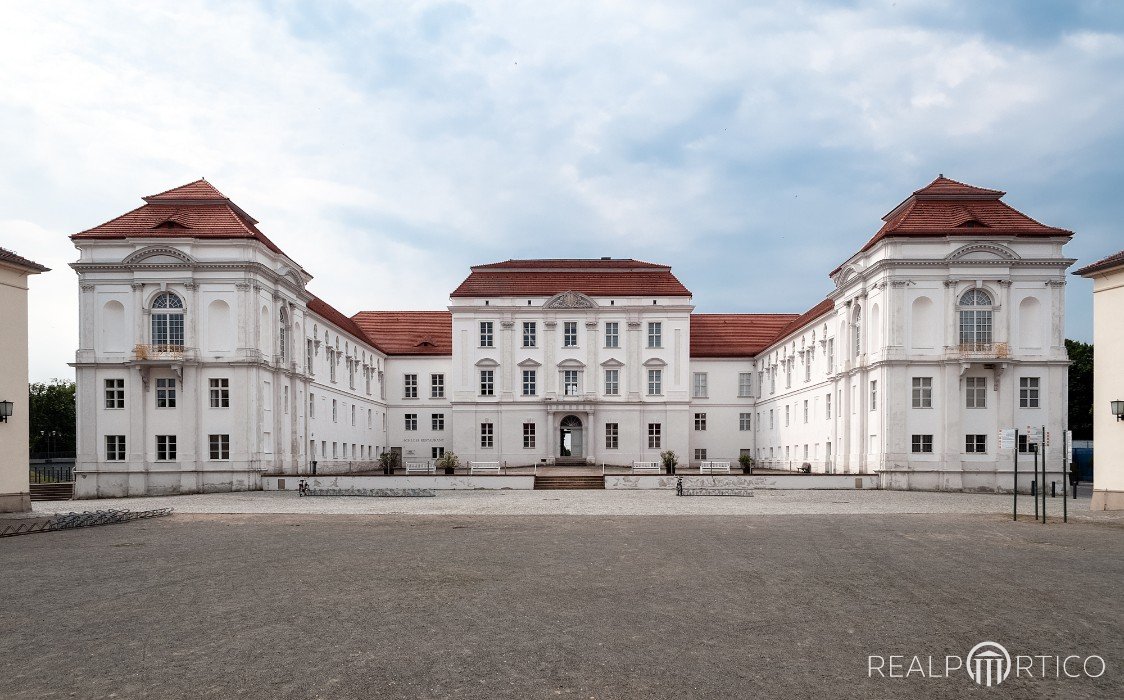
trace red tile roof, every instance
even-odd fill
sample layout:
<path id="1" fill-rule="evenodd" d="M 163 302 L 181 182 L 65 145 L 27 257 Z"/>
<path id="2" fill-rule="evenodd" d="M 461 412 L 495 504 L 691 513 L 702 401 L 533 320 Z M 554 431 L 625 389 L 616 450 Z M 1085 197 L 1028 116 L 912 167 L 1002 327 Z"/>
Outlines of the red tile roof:
<path id="1" fill-rule="evenodd" d="M 205 180 L 199 180 L 183 186 L 143 198 L 146 204 L 96 227 L 75 234 L 70 237 L 76 240 L 96 239 L 161 238 L 256 239 L 276 253 L 285 254 L 256 227 L 258 222 Z"/>
<path id="2" fill-rule="evenodd" d="M 798 315 L 794 314 L 691 314 L 690 357 L 701 358 L 752 357 L 768 346 Z"/>
<path id="3" fill-rule="evenodd" d="M 627 259 L 544 259 L 540 260 L 512 260 L 486 265 L 473 266 L 469 275 L 450 296 L 454 298 L 463 297 L 548 296 L 567 291 L 576 291 L 592 296 L 691 296 L 690 291 L 673 275 L 669 266 Z"/>
<path id="4" fill-rule="evenodd" d="M 1073 274 L 1081 276 L 1086 276 L 1118 267 L 1124 266 L 1124 250 L 1116 253 L 1091 264 L 1076 270 Z"/>
<path id="5" fill-rule="evenodd" d="M 806 312 L 794 319 L 784 328 L 783 328 L 771 342 L 779 341 L 789 334 L 799 330 L 824 315 L 834 310 L 834 302 L 830 299 L 825 299 Z"/>
<path id="6" fill-rule="evenodd" d="M 449 311 L 363 311 L 351 317 L 376 347 L 389 355 L 452 356 L 452 317 Z"/>
<path id="7" fill-rule="evenodd" d="M 1073 236 L 1071 231 L 1044 225 L 1000 201 L 1005 192 L 972 186 L 946 178 L 942 175 L 927 186 L 916 191 L 883 218 L 885 225 L 860 249 L 865 252 L 887 237 L 959 236 L 984 237 L 990 235 L 1013 236 Z"/>
<path id="8" fill-rule="evenodd" d="M 49 268 L 32 261 L 4 248 L 0 247 L 0 263 L 4 263 L 28 270 L 35 274 L 49 271 Z"/>
<path id="9" fill-rule="evenodd" d="M 348 317 L 318 297 L 314 297 L 307 303 L 307 308 L 344 331 L 349 333 L 358 339 L 378 347 L 367 335 L 361 327 L 357 325 L 353 319 Z"/>

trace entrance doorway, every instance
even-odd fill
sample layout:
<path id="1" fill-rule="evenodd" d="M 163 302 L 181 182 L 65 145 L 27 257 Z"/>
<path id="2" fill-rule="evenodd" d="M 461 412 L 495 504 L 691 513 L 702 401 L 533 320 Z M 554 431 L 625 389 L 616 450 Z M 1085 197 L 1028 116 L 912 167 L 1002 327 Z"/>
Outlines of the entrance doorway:
<path id="1" fill-rule="evenodd" d="M 583 432 L 583 425 L 581 419 L 573 415 L 568 415 L 562 419 L 560 426 L 559 457 L 580 458 L 584 457 Z"/>

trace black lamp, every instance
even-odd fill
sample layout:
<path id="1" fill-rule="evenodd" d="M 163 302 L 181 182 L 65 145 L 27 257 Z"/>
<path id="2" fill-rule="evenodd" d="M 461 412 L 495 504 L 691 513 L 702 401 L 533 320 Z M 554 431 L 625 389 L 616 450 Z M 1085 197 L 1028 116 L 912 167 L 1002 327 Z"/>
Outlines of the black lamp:
<path id="1" fill-rule="evenodd" d="M 0 422 L 7 422 L 8 417 L 12 416 L 14 403 L 10 401 L 0 401 Z"/>
<path id="2" fill-rule="evenodd" d="M 1114 400 L 1110 402 L 1112 414 L 1117 417 L 1117 421 L 1124 420 L 1124 400 Z"/>

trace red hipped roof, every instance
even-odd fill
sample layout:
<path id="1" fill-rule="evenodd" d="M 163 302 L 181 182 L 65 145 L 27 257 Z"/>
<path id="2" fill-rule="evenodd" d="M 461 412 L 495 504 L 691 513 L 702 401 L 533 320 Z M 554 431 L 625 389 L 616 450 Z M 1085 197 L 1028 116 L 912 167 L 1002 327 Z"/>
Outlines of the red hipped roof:
<path id="1" fill-rule="evenodd" d="M 1116 253 L 1091 264 L 1076 270 L 1073 274 L 1081 276 L 1085 276 L 1108 270 L 1117 267 L 1124 266 L 1124 250 Z"/>
<path id="2" fill-rule="evenodd" d="M 452 356 L 452 317 L 449 311 L 363 311 L 351 317 L 373 344 L 388 355 L 407 355 Z"/>
<path id="3" fill-rule="evenodd" d="M 185 238 L 235 239 L 244 238 L 258 240 L 273 252 L 285 254 L 257 228 L 257 221 L 205 180 L 201 179 L 182 186 L 143 198 L 146 204 L 98 226 L 72 235 L 72 239 Z"/>
<path id="4" fill-rule="evenodd" d="M 691 293 L 672 273 L 669 266 L 628 259 L 604 259 L 560 259 L 512 260 L 485 265 L 473 266 L 469 275 L 450 296 L 454 298 L 470 298 L 516 296 L 549 296 L 568 291 L 574 291 L 593 296 L 663 296 L 690 297 Z"/>

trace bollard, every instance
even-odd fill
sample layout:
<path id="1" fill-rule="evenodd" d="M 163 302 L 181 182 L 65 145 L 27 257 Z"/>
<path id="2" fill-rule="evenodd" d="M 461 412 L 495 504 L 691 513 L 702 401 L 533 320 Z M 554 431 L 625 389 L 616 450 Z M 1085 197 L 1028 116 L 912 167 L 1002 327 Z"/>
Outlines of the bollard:
<path id="1" fill-rule="evenodd" d="M 1051 498 L 1057 497 L 1056 496 L 1056 483 L 1055 481 L 1051 481 Z"/>

